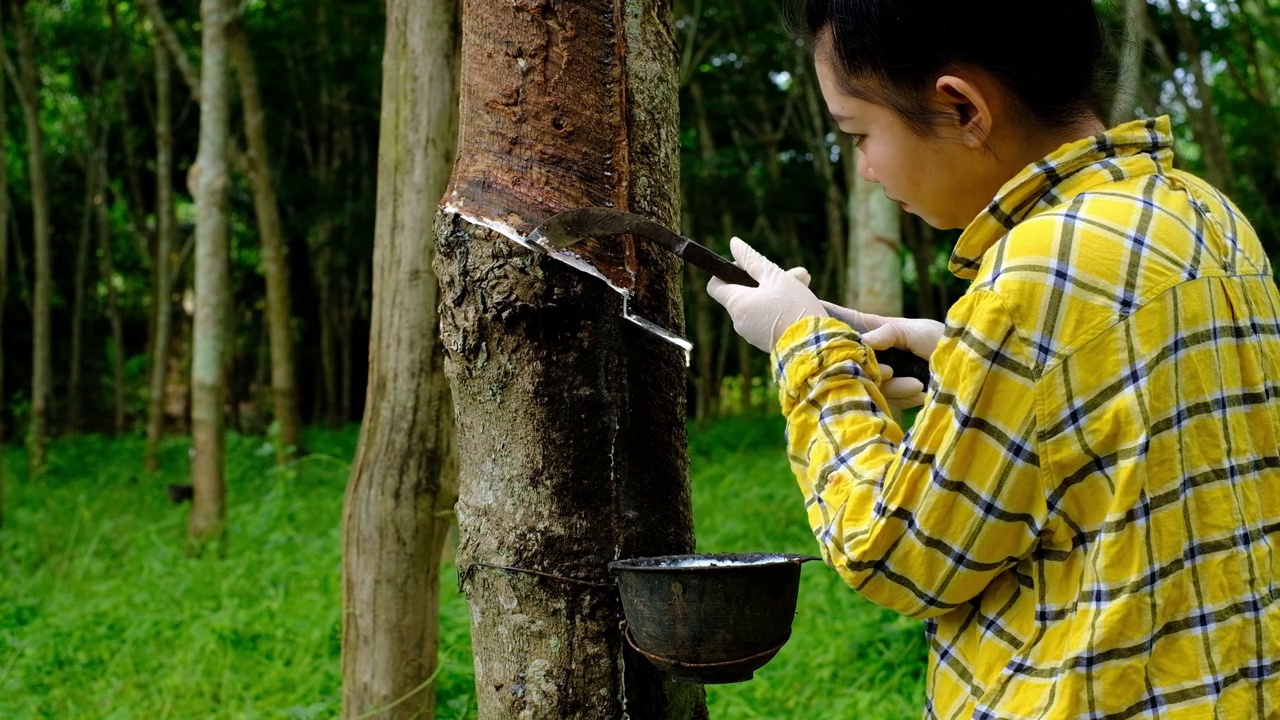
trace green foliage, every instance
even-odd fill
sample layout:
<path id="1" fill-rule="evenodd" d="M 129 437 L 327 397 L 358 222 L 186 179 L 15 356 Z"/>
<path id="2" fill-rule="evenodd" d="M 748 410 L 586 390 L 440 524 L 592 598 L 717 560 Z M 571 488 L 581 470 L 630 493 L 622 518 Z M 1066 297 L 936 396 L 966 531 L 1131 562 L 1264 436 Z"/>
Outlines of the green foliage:
<path id="1" fill-rule="evenodd" d="M 271 468 L 273 449 L 259 438 L 230 436 L 228 446 L 230 532 L 226 557 L 188 558 L 183 551 L 187 506 L 170 505 L 165 487 L 187 481 L 187 443 L 171 441 L 162 448 L 163 473 L 151 478 L 140 472 L 141 440 L 83 436 L 54 444 L 44 482 L 34 487 L 24 481 L 25 461 L 17 451 L 9 452 L 9 516 L 0 535 L 0 716 L 8 720 L 335 719 L 340 709 L 340 524 L 343 493 L 358 433 L 349 429 L 308 433 L 304 443 L 315 452 L 298 461 L 296 472 Z M 712 716 L 718 720 L 825 717 L 895 720 L 918 717 L 923 701 L 924 642 L 921 627 L 861 600 L 828 569 L 812 562 L 804 570 L 793 639 L 750 683 L 707 687 Z M 783 455 L 780 419 L 773 417 L 726 420 L 693 437 L 691 467 L 700 551 L 816 551 L 804 521 L 802 502 Z M 476 718 L 467 606 L 456 590 L 454 569 L 445 568 L 440 630 L 443 667 L 437 679 L 439 717 L 444 720 Z"/>

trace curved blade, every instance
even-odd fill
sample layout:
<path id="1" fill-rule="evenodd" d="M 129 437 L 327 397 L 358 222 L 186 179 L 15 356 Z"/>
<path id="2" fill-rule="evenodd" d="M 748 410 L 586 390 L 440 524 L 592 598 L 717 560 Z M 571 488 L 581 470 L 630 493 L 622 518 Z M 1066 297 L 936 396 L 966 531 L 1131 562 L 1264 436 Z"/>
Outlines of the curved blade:
<path id="1" fill-rule="evenodd" d="M 689 240 L 672 232 L 660 224 L 639 215 L 616 209 L 599 207 L 586 207 L 562 212 L 546 220 L 533 231 L 531 238 L 545 238 L 553 248 L 563 249 L 583 240 L 622 234 L 632 234 L 660 244 L 677 254 Z"/>
<path id="2" fill-rule="evenodd" d="M 589 207 L 571 210 L 552 216 L 536 228 L 528 238 L 536 242 L 544 239 L 552 248 L 563 249 L 584 240 L 617 235 L 628 234 L 656 243 L 688 262 L 727 282 L 754 287 L 759 285 L 746 271 L 702 245 L 669 230 L 661 224 L 636 214 L 610 208 Z"/>

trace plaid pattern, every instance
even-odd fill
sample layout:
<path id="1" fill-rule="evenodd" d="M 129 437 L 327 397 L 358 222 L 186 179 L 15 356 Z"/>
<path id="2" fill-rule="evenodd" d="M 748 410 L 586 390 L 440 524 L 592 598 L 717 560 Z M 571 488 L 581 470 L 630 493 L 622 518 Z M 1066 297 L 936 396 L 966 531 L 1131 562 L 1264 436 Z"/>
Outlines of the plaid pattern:
<path id="1" fill-rule="evenodd" d="M 926 620 L 929 654 L 925 718 L 1002 718 L 1280 718 L 1280 585 L 1276 574 L 1280 537 L 1280 297 L 1255 231 L 1224 196 L 1193 175 L 1173 169 L 1169 119 L 1132 122 L 1067 146 L 1012 179 L 957 243 L 951 268 L 973 284 L 948 314 L 945 336 L 933 356 L 930 395 L 908 435 L 895 424 L 876 385 L 880 370 L 855 331 L 834 319 L 806 319 L 790 327 L 773 352 L 791 458 L 823 556 L 850 585 L 878 604 Z"/>

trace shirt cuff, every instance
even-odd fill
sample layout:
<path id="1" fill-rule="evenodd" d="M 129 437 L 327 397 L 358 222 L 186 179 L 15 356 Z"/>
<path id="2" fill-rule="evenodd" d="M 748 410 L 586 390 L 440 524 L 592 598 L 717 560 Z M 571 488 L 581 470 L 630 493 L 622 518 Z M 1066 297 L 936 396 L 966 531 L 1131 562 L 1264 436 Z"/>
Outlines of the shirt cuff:
<path id="1" fill-rule="evenodd" d="M 860 333 L 842 321 L 827 317 L 808 317 L 800 320 L 788 327 L 774 347 L 771 357 L 775 380 L 779 388 L 780 400 L 784 414 L 789 414 L 794 405 L 808 395 L 813 385 L 824 375 L 836 373 L 850 376 L 866 378 L 878 386 L 881 380 L 880 370 L 872 352 L 862 342 Z"/>

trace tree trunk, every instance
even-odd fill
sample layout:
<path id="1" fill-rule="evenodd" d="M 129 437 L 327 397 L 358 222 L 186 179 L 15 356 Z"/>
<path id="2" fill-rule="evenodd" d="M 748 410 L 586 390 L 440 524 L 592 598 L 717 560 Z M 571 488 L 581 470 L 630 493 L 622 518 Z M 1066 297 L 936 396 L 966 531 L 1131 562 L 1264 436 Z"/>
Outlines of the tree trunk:
<path id="1" fill-rule="evenodd" d="M 848 200 L 846 193 L 837 180 L 836 165 L 831 159 L 826 139 L 831 130 L 827 114 L 822 109 L 817 79 L 811 71 L 806 71 L 802 79 L 808 113 L 810 137 L 808 141 L 813 157 L 813 163 L 825 189 L 824 202 L 824 213 L 828 254 L 821 274 L 813 277 L 812 282 L 819 296 L 843 296 L 844 290 L 841 286 L 849 262 L 845 255 L 847 244 L 845 225 Z"/>
<path id="2" fill-rule="evenodd" d="M 1235 183 L 1221 126 L 1214 111 L 1214 102 L 1211 89 L 1205 75 L 1200 44 L 1186 16 L 1181 9 L 1178 2 L 1170 2 L 1169 7 L 1175 30 L 1179 38 L 1179 42 L 1187 56 L 1187 71 L 1194 76 L 1194 96 L 1199 105 L 1199 109 L 1188 106 L 1187 111 L 1192 117 L 1197 130 L 1196 139 L 1202 150 L 1206 179 L 1217 188 L 1229 196 L 1235 195 Z"/>
<path id="3" fill-rule="evenodd" d="M 176 220 L 174 213 L 173 182 L 173 148 L 171 96 L 171 63 L 169 55 L 157 40 L 154 50 L 156 97 L 157 168 L 156 172 L 157 240 L 153 270 L 153 328 L 150 366 L 147 434 L 145 461 L 148 472 L 156 472 L 158 468 L 158 448 L 163 433 L 168 351 L 172 332 L 171 254 L 175 246 Z"/>
<path id="4" fill-rule="evenodd" d="M 433 0 L 424 7 L 411 0 L 391 0 L 387 5 L 374 254 L 373 309 L 368 400 L 344 506 L 343 717 L 399 720 L 434 717 L 438 637 L 438 608 L 441 555 L 457 494 L 457 457 L 449 390 L 444 375 L 438 323 L 439 285 L 431 269 L 434 204 L 443 193 L 455 155 L 458 80 L 459 10 L 457 0 Z"/>
<path id="5" fill-rule="evenodd" d="M 124 432 L 126 419 L 125 356 L 123 326 L 118 295 L 114 280 L 115 273 L 111 239 L 110 218 L 105 198 L 107 165 L 106 148 L 106 136 L 98 150 L 97 157 L 98 166 L 97 175 L 98 186 L 94 205 L 100 251 L 100 272 L 107 290 L 107 312 L 114 349 L 112 354 L 114 417 L 114 429 L 117 434 Z"/>
<path id="6" fill-rule="evenodd" d="M 87 274 L 90 256 L 94 202 L 100 184 L 97 179 L 99 164 L 95 156 L 100 149 L 95 147 L 90 152 L 90 157 L 85 159 L 85 197 L 75 259 L 74 280 L 71 326 L 71 342 L 68 380 L 67 429 L 73 433 L 82 429 L 83 390 L 82 385 L 83 351 L 83 331 L 86 297 Z M 91 128 L 89 134 L 94 144 L 98 143 L 97 132 Z"/>
<path id="7" fill-rule="evenodd" d="M 1110 123 L 1114 125 L 1132 120 L 1138 103 L 1146 36 L 1143 30 L 1143 20 L 1149 0 L 1127 0 L 1126 5 L 1123 45 L 1120 50 L 1120 66 L 1114 101 L 1111 110 Z"/>
<path id="8" fill-rule="evenodd" d="M 568 208 L 611 204 L 675 227 L 678 219 L 678 97 L 670 6 L 665 0 L 606 0 L 487 2 L 468 0 L 464 10 L 460 152 L 438 228 L 445 366 L 456 402 L 461 473 L 458 566 L 471 611 L 479 719 L 706 718 L 703 688 L 675 684 L 624 645 L 620 602 L 606 565 L 614 559 L 692 551 L 693 547 L 683 409 L 685 364 L 682 352 L 624 321 L 622 299 L 600 280 L 517 244 L 545 217 Z M 682 331 L 679 264 L 660 248 L 621 241 L 581 251 L 613 285 L 642 289 L 630 300 L 634 312 L 666 328 Z"/>
<path id="9" fill-rule="evenodd" d="M 248 144 L 249 172 L 262 247 L 262 267 L 267 289 L 267 318 L 269 323 L 274 414 L 280 428 L 278 461 L 282 462 L 293 456 L 299 444 L 300 428 L 292 342 L 287 253 L 272 175 L 263 108 L 253 59 L 242 22 L 236 21 L 229 26 L 227 39 L 239 82 L 245 132 Z"/>
<path id="10" fill-rule="evenodd" d="M 911 253 L 917 277 L 917 285 L 918 291 L 916 316 L 923 318 L 938 319 L 942 317 L 936 300 L 932 275 L 932 268 L 935 252 L 931 230 L 918 217 L 903 213 L 901 220 L 903 241 Z"/>
<path id="11" fill-rule="evenodd" d="M 901 241 L 901 207 L 886 197 L 878 184 L 867 182 L 854 173 L 854 191 L 850 195 L 850 257 L 856 259 L 849 264 L 847 286 L 856 290 L 856 294 L 845 295 L 845 304 L 861 311 L 884 316 L 902 316 L 903 302 L 900 249 Z"/>
<path id="12" fill-rule="evenodd" d="M 28 166 L 34 217 L 35 277 L 33 292 L 33 367 L 30 426 L 28 435 L 30 476 L 36 479 L 43 472 L 47 451 L 52 367 L 51 346 L 51 300 L 52 290 L 50 212 L 41 126 L 37 68 L 33 41 L 23 2 L 11 2 L 18 53 L 18 94 L 25 121 L 28 143 Z"/>
<path id="13" fill-rule="evenodd" d="M 4 408 L 7 398 L 4 381 L 4 318 L 8 289 L 8 236 L 9 218 L 7 160 L 7 142 L 0 142 L 0 528 L 4 525 L 5 471 L 4 453 L 6 434 L 6 420 Z M 6 82 L 0 78 L 0 118 L 7 118 L 6 95 Z M 4 38 L 4 8 L 0 6 L 0 38 Z"/>
<path id="14" fill-rule="evenodd" d="M 226 28 L 229 12 L 226 0 L 201 0 L 202 40 L 200 128 L 196 175 L 194 180 L 197 211 L 195 289 L 192 371 L 192 432 L 195 456 L 192 466 L 193 503 L 187 532 L 194 549 L 199 549 L 207 542 L 219 540 L 224 535 L 225 512 L 224 449 L 225 418 L 227 325 L 230 307 L 226 204 L 228 177 L 226 150 L 228 139 L 228 73 Z"/>

